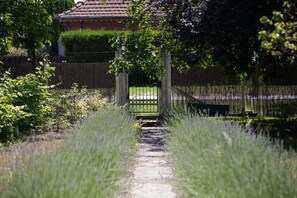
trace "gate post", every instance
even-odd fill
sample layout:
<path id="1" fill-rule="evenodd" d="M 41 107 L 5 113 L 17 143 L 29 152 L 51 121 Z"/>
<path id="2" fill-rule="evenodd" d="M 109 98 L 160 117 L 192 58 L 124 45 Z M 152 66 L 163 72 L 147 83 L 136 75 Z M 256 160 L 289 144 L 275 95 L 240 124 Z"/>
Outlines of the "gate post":
<path id="1" fill-rule="evenodd" d="M 166 50 L 162 49 L 161 52 L 162 61 L 160 62 L 160 66 L 164 66 L 166 71 L 166 76 L 163 76 L 159 77 L 159 81 L 161 81 L 161 87 L 159 91 L 159 106 L 160 114 L 163 115 L 167 113 L 171 108 L 171 63 L 171 56 Z"/>
<path id="2" fill-rule="evenodd" d="M 128 102 L 129 93 L 128 90 L 128 74 L 124 71 L 122 72 L 116 76 L 116 89 L 115 100 L 117 105 L 122 106 L 127 104 Z M 119 57 L 121 54 L 122 49 L 119 49 L 119 50 L 115 52 L 116 57 Z"/>

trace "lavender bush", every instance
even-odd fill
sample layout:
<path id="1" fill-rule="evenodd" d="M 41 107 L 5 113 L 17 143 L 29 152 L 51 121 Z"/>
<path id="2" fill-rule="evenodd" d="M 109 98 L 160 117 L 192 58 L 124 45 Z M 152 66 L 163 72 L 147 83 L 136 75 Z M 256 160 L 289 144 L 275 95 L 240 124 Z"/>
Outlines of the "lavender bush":
<path id="1" fill-rule="evenodd" d="M 133 128 L 133 120 L 122 110 L 112 108 L 100 110 L 84 123 L 80 125 L 71 133 L 66 137 L 61 146 L 57 147 L 53 147 L 46 151 L 34 149 L 29 154 L 28 152 L 18 155 L 14 164 L 11 178 L 2 185 L 4 190 L 0 197 L 33 197 L 31 198 L 45 197 L 56 198 L 61 197 L 65 198 L 100 197 L 112 197 L 119 191 L 120 185 L 126 171 L 130 165 L 131 157 L 135 150 L 136 141 L 136 129 Z"/>
<path id="2" fill-rule="evenodd" d="M 245 197 L 271 198 L 276 197 L 296 197 L 297 193 L 297 183 L 296 154 L 284 150 L 279 142 L 274 143 L 262 135 L 256 135 L 250 130 L 245 130 L 238 125 L 230 122 L 223 121 L 217 118 L 204 118 L 196 116 L 181 117 L 181 115 L 172 125 L 168 126 L 171 133 L 169 138 L 167 147 L 173 160 L 178 185 L 185 197 L 226 197 L 230 198 Z"/>

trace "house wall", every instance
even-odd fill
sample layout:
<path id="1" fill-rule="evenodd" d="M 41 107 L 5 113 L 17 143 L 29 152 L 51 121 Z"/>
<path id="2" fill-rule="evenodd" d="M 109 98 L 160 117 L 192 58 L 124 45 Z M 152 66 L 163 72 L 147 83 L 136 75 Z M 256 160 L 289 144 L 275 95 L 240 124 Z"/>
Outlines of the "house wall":
<path id="1" fill-rule="evenodd" d="M 98 30 L 102 29 L 107 30 L 121 30 L 125 29 L 125 22 L 120 22 L 113 20 L 106 20 L 102 21 L 75 21 L 65 22 L 63 23 L 64 29 L 65 31 L 76 30 L 85 29 Z M 135 27 L 132 27 L 128 29 L 135 29 Z"/>

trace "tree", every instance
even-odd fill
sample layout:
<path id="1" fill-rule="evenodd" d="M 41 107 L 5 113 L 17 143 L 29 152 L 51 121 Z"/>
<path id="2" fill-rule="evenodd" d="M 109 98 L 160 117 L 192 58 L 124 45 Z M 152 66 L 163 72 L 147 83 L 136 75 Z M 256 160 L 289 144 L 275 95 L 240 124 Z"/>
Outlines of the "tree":
<path id="1" fill-rule="evenodd" d="M 263 16 L 260 20 L 263 25 L 262 29 L 259 33 L 259 37 L 262 41 L 261 45 L 263 49 L 264 49 L 270 53 L 274 56 L 286 56 L 292 60 L 290 61 L 296 61 L 297 55 L 297 2 L 293 0 L 284 1 L 282 11 L 272 11 L 272 17 Z"/>
<path id="2" fill-rule="evenodd" d="M 75 4 L 74 0 L 45 0 L 46 8 L 47 12 L 54 18 L 54 16 L 72 8 Z M 51 44 L 52 44 L 51 49 L 51 53 L 57 54 L 58 52 L 58 44 L 57 42 L 59 38 L 62 28 L 60 22 L 57 20 L 53 20 L 52 26 L 53 30 Z"/>
<path id="3" fill-rule="evenodd" d="M 53 23 L 52 19 L 54 15 L 62 12 L 71 8 L 74 4 L 74 0 L 6 0 L 0 3 L 0 23 L 1 27 L 0 32 L 0 58 L 7 53 L 8 44 L 13 43 L 13 45 L 27 49 L 28 54 L 31 59 L 32 69 L 35 72 L 36 64 L 36 51 L 40 50 L 45 44 L 51 44 L 54 40 L 58 38 L 58 34 L 60 30 L 58 22 Z"/>
<path id="4" fill-rule="evenodd" d="M 0 60 L 5 55 L 6 55 L 8 49 L 8 45 L 11 41 L 11 15 L 8 11 L 7 6 L 8 1 L 6 1 L 0 4 L 0 28 L 1 26 L 0 33 Z"/>
<path id="5" fill-rule="evenodd" d="M 251 73 L 254 65 L 259 63 L 261 58 L 266 58 L 266 56 L 262 56 L 260 41 L 258 39 L 259 18 L 270 13 L 273 10 L 281 6 L 281 1 L 253 0 L 244 0 L 240 1 L 234 0 L 209 0 L 207 1 L 198 0 L 194 1 L 175 1 L 175 5 L 166 3 L 166 9 L 169 14 L 167 17 L 168 28 L 174 35 L 188 43 L 188 46 L 194 47 L 198 55 L 207 52 L 212 63 L 222 65 L 229 74 L 236 74 Z M 196 56 L 201 59 L 202 57 Z"/>
<path id="6" fill-rule="evenodd" d="M 58 14 L 59 14 L 67 10 L 68 10 L 74 6 L 75 4 L 74 0 L 44 0 L 48 13 L 53 14 L 51 15 Z"/>
<path id="7" fill-rule="evenodd" d="M 275 9 L 280 8 L 282 4 L 282 0 L 245 0 L 241 1 L 235 0 L 173 0 L 151 1 L 147 3 L 143 0 L 132 1 L 132 6 L 129 13 L 133 16 L 132 21 L 140 24 L 138 28 L 154 27 L 170 33 L 170 37 L 163 41 L 170 51 L 173 47 L 177 53 L 172 53 L 176 59 L 192 63 L 198 63 L 207 66 L 214 64 L 218 64 L 224 67 L 225 71 L 232 75 L 245 76 L 254 70 L 255 65 L 269 60 L 269 56 L 261 51 L 261 43 L 258 39 L 258 29 L 260 24 L 259 19 L 264 15 L 269 15 Z"/>
<path id="8" fill-rule="evenodd" d="M 139 66 L 142 71 L 143 71 L 152 79 L 164 74 L 164 68 L 157 66 L 161 59 L 159 55 L 160 53 L 160 48 L 156 41 L 162 36 L 162 32 L 157 32 L 150 28 L 149 29 L 123 33 L 113 42 L 113 47 L 121 50 L 121 56 L 115 58 L 111 66 L 112 71 L 117 75 L 123 71 L 130 73 L 135 65 Z"/>
<path id="9" fill-rule="evenodd" d="M 36 67 L 36 51 L 42 47 L 42 44 L 46 44 L 50 42 L 52 35 L 53 30 L 52 27 L 52 16 L 47 12 L 46 7 L 46 3 L 41 0 L 19 0 L 13 1 L 10 6 L 12 15 L 13 41 L 14 45 L 23 47 L 27 49 L 29 57 L 31 58 L 32 71 L 35 71 Z"/>
<path id="10" fill-rule="evenodd" d="M 141 0 L 137 1 L 132 1 L 128 13 L 131 17 L 130 21 L 127 25 L 127 27 L 138 26 L 138 30 L 121 34 L 118 38 L 114 40 L 113 47 L 121 50 L 121 56 L 115 57 L 111 66 L 111 71 L 117 74 L 124 70 L 128 73 L 132 71 L 134 66 L 139 66 L 141 70 L 145 72 L 149 78 L 153 79 L 165 74 L 165 68 L 159 65 L 161 59 L 161 54 L 164 49 L 174 54 L 180 54 L 181 56 L 174 56 L 172 59 L 171 65 L 178 68 L 180 70 L 184 70 L 189 67 L 183 59 L 178 59 L 185 53 L 180 53 L 186 51 L 182 47 L 184 43 L 177 40 L 168 32 L 164 31 L 162 25 L 162 21 L 155 6 L 159 5 L 159 1 L 152 1 L 148 2 L 145 0 Z"/>

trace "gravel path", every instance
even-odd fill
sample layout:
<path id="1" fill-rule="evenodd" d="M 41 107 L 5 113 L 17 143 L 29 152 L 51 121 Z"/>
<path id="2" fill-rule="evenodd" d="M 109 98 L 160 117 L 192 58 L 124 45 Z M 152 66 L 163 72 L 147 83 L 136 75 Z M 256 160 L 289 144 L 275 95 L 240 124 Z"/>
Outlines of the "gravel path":
<path id="1" fill-rule="evenodd" d="M 177 197 L 172 185 L 172 181 L 173 175 L 170 165 L 168 157 L 168 153 L 163 150 L 164 141 L 163 139 L 165 131 L 163 127 L 143 127 L 142 134 L 134 171 L 131 186 L 130 195 L 135 198 L 173 198 Z"/>

